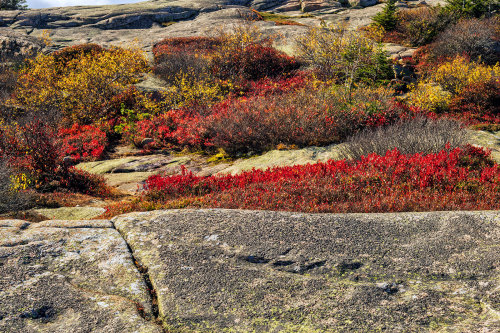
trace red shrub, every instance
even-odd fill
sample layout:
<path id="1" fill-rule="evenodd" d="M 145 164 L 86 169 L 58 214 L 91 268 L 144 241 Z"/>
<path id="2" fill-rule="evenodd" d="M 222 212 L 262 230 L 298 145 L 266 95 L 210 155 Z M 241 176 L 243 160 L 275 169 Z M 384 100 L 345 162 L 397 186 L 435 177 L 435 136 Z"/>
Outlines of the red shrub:
<path id="1" fill-rule="evenodd" d="M 220 47 L 222 43 L 221 39 L 206 37 L 180 37 L 178 38 L 171 38 L 165 39 L 158 43 L 153 48 L 153 52 L 155 65 L 153 69 L 155 74 L 167 81 L 175 81 L 175 77 L 181 73 L 190 73 L 190 75 L 198 77 L 206 75 L 210 72 L 209 67 L 209 60 L 216 49 Z"/>
<path id="2" fill-rule="evenodd" d="M 287 95 L 272 95 L 264 97 L 254 97 L 222 103 L 212 108 L 212 112 L 209 116 L 202 118 L 197 126 L 200 132 L 200 136 L 207 139 L 210 145 L 221 148 L 231 153 L 254 151 L 258 152 L 275 148 L 278 144 L 295 145 L 300 147 L 311 146 L 320 146 L 343 141 L 346 137 L 363 128 L 370 127 L 375 127 L 394 122 L 404 114 L 404 110 L 394 105 L 376 105 L 370 101 L 359 103 L 354 106 L 346 105 L 333 100 L 323 99 L 318 96 L 313 98 L 305 96 L 307 92 Z"/>
<path id="3" fill-rule="evenodd" d="M 223 79 L 228 78 L 232 78 L 252 80 L 258 80 L 267 77 L 275 77 L 289 74 L 292 71 L 297 69 L 301 66 L 294 58 L 287 55 L 283 52 L 277 50 L 271 47 L 252 43 L 242 48 L 231 48 L 222 54 L 218 54 L 212 61 L 212 72 Z"/>
<path id="4" fill-rule="evenodd" d="M 106 133 L 102 131 L 97 127 L 90 125 L 81 125 L 75 124 L 70 128 L 64 128 L 59 130 L 59 140 L 62 147 L 62 153 L 66 156 L 71 156 L 75 162 L 82 160 L 86 161 L 91 160 L 95 160 L 101 158 L 108 143 Z"/>
<path id="5" fill-rule="evenodd" d="M 105 51 L 105 49 L 99 45 L 90 43 L 86 44 L 82 44 L 66 47 L 60 50 L 56 51 L 52 53 L 56 62 L 64 66 L 69 62 L 82 56 L 82 55 L 95 54 L 101 53 Z"/>
<path id="6" fill-rule="evenodd" d="M 266 96 L 276 94 L 287 94 L 299 91 L 306 88 L 309 84 L 311 79 L 310 73 L 304 72 L 299 72 L 290 77 L 285 77 L 271 78 L 267 77 L 256 81 L 248 80 L 240 82 L 240 85 L 238 93 L 243 96 L 247 97 L 256 96 Z"/>
<path id="7" fill-rule="evenodd" d="M 457 95 L 452 99 L 449 108 L 451 114 L 456 115 L 470 123 L 481 123 L 485 122 L 490 123 L 500 123 L 500 79 L 495 79 L 489 81 L 475 84 L 471 84 L 467 86 Z"/>
<path id="8" fill-rule="evenodd" d="M 196 177 L 189 173 L 172 177 L 152 176 L 147 180 L 145 198 L 159 202 L 165 202 L 183 197 L 199 196 L 199 203 L 207 207 L 235 208 L 240 209 L 264 209 L 315 212 L 374 212 L 500 209 L 500 166 L 489 160 L 489 153 L 479 148 L 468 146 L 431 154 L 402 155 L 397 150 L 389 151 L 383 156 L 371 154 L 358 161 L 341 160 L 302 166 L 284 167 L 246 172 L 233 176 Z"/>
<path id="9" fill-rule="evenodd" d="M 175 37 L 165 39 L 154 45 L 153 52 L 155 63 L 157 64 L 163 61 L 165 56 L 172 54 L 179 53 L 192 54 L 207 55 L 213 53 L 221 44 L 221 39 L 210 37 Z"/>
<path id="10" fill-rule="evenodd" d="M 54 173 L 61 161 L 62 154 L 60 145 L 56 145 L 57 134 L 56 130 L 52 127 L 39 120 L 35 120 L 25 124 L 7 125 L 0 126 L 0 156 L 7 158 L 10 166 L 17 170 L 25 170 L 38 176 L 49 175 Z"/>
<path id="11" fill-rule="evenodd" d="M 65 154 L 64 148 L 59 141 L 58 134 L 54 128 L 39 120 L 35 120 L 22 125 L 0 126 L 0 158 L 5 159 L 15 172 L 28 174 L 37 190 L 43 192 L 65 189 L 93 195 L 107 195 L 109 191 L 103 178 L 71 167 L 69 168 L 62 163 L 62 159 Z"/>
<path id="12" fill-rule="evenodd" d="M 245 98 L 229 99 L 210 108 L 196 107 L 170 111 L 162 115 L 138 122 L 134 128 L 125 135 L 136 144 L 145 138 L 151 138 L 155 141 L 151 148 L 176 148 L 193 147 L 201 150 L 210 147 L 222 148 L 231 154 L 253 151 L 259 152 L 274 148 L 280 144 L 300 146 L 323 145 L 339 142 L 355 132 L 366 127 L 375 127 L 394 122 L 402 117 L 415 112 L 385 99 L 376 93 L 353 97 L 354 100 L 350 102 L 331 95 L 324 96 L 313 90 L 296 91 L 292 87 L 289 94 L 272 94 L 267 92 L 274 87 L 253 91 L 256 95 Z"/>
<path id="13" fill-rule="evenodd" d="M 167 80 L 171 80 L 179 72 L 190 72 L 196 75 L 206 74 L 207 70 L 213 75 L 222 79 L 249 80 L 256 80 L 267 77 L 274 77 L 287 74 L 301 66 L 294 58 L 270 46 L 255 42 L 248 43 L 243 46 L 224 47 L 226 42 L 221 38 L 199 37 L 168 38 L 155 45 L 153 51 L 155 62 L 154 73 Z"/>

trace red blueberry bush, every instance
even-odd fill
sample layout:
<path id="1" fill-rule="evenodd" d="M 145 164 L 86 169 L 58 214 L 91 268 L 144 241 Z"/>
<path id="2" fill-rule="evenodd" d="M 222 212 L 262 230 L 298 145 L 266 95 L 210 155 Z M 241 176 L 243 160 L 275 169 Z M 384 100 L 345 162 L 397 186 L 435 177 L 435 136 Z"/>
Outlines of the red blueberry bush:
<path id="1" fill-rule="evenodd" d="M 274 77 L 285 75 L 301 66 L 295 59 L 272 47 L 268 40 L 260 40 L 249 32 L 241 30 L 234 33 L 222 34 L 218 37 L 186 37 L 165 39 L 154 46 L 153 51 L 155 62 L 154 72 L 161 77 L 168 81 L 172 81 L 178 73 L 190 73 L 195 76 L 208 75 L 221 79 L 232 79 L 236 81 L 247 80 L 256 80 L 267 77 Z"/>
<path id="2" fill-rule="evenodd" d="M 222 148 L 229 154 L 245 153 L 250 151 L 259 152 L 275 148 L 279 144 L 300 146 L 323 145 L 340 142 L 357 131 L 369 127 L 376 127 L 394 122 L 416 112 L 399 104 L 395 104 L 385 90 L 361 90 L 351 93 L 338 92 L 316 91 L 307 89 L 286 94 L 267 94 L 226 100 L 209 108 L 203 107 L 197 108 L 193 107 L 175 110 L 138 122 L 131 133 L 126 134 L 136 143 L 147 137 L 154 139 L 153 148 L 182 148 L 187 147 L 199 149 Z"/>
<path id="3" fill-rule="evenodd" d="M 110 193 L 102 178 L 74 168 L 64 164 L 62 159 L 65 155 L 65 149 L 59 140 L 58 132 L 55 128 L 40 120 L 35 120 L 22 124 L 0 126 L 0 158 L 8 163 L 13 172 L 29 175 L 30 183 L 37 191 L 44 192 L 58 191 L 63 189 L 69 191 L 94 195 L 104 196 Z"/>
<path id="4" fill-rule="evenodd" d="M 495 78 L 486 82 L 473 83 L 468 85 L 457 95 L 452 99 L 449 106 L 450 112 L 453 115 L 458 116 L 469 123 L 483 123 L 500 124 L 500 78 Z"/>
<path id="5" fill-rule="evenodd" d="M 66 156 L 71 156 L 75 162 L 81 160 L 85 161 L 98 159 L 102 157 L 108 142 L 105 132 L 101 131 L 98 127 L 90 125 L 79 125 L 75 123 L 71 128 L 66 128 L 60 129 L 58 134 L 60 143 L 62 146 L 62 153 Z"/>
<path id="6" fill-rule="evenodd" d="M 403 155 L 396 149 L 388 152 L 384 155 L 369 154 L 358 161 L 344 160 L 298 166 L 282 167 L 265 170 L 255 170 L 235 175 L 198 177 L 186 172 L 181 175 L 166 177 L 158 175 L 150 177 L 146 183 L 145 199 L 156 202 L 163 203 L 185 197 L 199 197 L 191 202 L 207 207 L 213 207 L 245 209 L 264 209 L 315 212 L 378 212 L 500 209 L 500 166 L 492 162 L 487 151 L 469 145 L 462 148 L 446 149 L 434 154 L 421 154 Z"/>
<path id="7" fill-rule="evenodd" d="M 269 46 L 253 43 L 251 43 L 245 46 L 229 48 L 223 52 L 218 53 L 213 59 L 212 64 L 212 70 L 215 75 L 223 79 L 231 78 L 235 79 L 258 80 L 267 77 L 276 77 L 286 75 L 292 71 L 297 69 L 301 66 L 294 58 L 289 56 L 284 53 Z"/>

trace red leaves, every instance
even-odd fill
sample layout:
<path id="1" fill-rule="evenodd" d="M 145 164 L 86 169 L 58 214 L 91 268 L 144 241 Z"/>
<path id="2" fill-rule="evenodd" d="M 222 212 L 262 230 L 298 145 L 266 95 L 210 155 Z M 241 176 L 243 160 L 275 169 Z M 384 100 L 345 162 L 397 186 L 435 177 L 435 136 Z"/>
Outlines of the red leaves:
<path id="1" fill-rule="evenodd" d="M 106 133 L 102 131 L 97 127 L 89 125 L 79 125 L 75 123 L 71 128 L 60 129 L 58 134 L 60 143 L 62 147 L 62 153 L 66 156 L 71 156 L 74 161 L 87 160 L 95 160 L 101 158 L 108 143 Z"/>
<path id="2" fill-rule="evenodd" d="M 147 180 L 145 197 L 150 200 L 165 202 L 183 197 L 201 197 L 201 201 L 204 206 L 213 207 L 251 209 L 264 209 L 319 212 L 385 212 L 463 209 L 465 210 L 500 209 L 500 167 L 489 160 L 489 153 L 479 148 L 468 146 L 451 150 L 444 150 L 436 154 L 401 155 L 397 150 L 388 151 L 384 156 L 373 154 L 364 157 L 359 161 L 331 161 L 311 165 L 284 167 L 246 172 L 236 175 L 197 177 L 190 173 L 171 177 L 153 176 Z"/>
<path id="3" fill-rule="evenodd" d="M 138 143 L 144 138 L 153 138 L 155 142 L 151 148 L 187 148 L 206 149 L 212 147 L 221 148 L 230 154 L 244 153 L 251 151 L 257 152 L 275 148 L 280 145 L 304 147 L 313 145 L 318 146 L 339 142 L 361 129 L 389 124 L 410 115 L 416 111 L 388 101 L 382 102 L 371 100 L 350 105 L 346 105 L 334 99 L 326 100 L 317 91 L 300 88 L 306 84 L 304 78 L 292 78 L 274 81 L 268 79 L 252 84 L 250 90 L 245 97 L 228 99 L 211 107 L 195 106 L 169 111 L 165 113 L 137 123 L 134 129 L 135 133 L 126 133 L 130 138 L 135 135 L 134 142 Z"/>

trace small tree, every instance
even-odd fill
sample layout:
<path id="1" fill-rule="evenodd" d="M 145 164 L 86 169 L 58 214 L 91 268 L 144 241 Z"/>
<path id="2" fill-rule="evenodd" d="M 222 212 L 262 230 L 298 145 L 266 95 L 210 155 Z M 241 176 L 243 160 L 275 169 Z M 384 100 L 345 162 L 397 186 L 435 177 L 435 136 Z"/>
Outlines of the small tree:
<path id="1" fill-rule="evenodd" d="M 325 26 L 320 28 L 313 28 L 309 30 L 307 34 L 298 38 L 296 42 L 300 57 L 307 62 L 314 66 L 322 79 L 328 80 L 332 80 L 345 84 L 350 92 L 356 82 L 363 82 L 371 84 L 388 79 L 393 75 L 388 64 L 387 56 L 380 43 L 377 43 L 355 32 L 349 31 L 346 26 Z"/>
<path id="2" fill-rule="evenodd" d="M 397 21 L 396 10 L 397 9 L 395 5 L 396 0 L 388 0 L 383 10 L 375 15 L 373 18 L 373 21 L 384 28 L 387 32 L 393 30 L 396 26 Z"/>
<path id="3" fill-rule="evenodd" d="M 453 12 L 459 17 L 476 17 L 478 18 L 486 15 L 490 17 L 492 13 L 500 8 L 500 3 L 496 0 L 447 0 L 447 5 L 446 3 L 445 9 Z"/>
<path id="4" fill-rule="evenodd" d="M 25 4 L 26 2 L 26 0 L 0 0 L 0 10 L 23 10 L 28 9 L 27 5 Z"/>

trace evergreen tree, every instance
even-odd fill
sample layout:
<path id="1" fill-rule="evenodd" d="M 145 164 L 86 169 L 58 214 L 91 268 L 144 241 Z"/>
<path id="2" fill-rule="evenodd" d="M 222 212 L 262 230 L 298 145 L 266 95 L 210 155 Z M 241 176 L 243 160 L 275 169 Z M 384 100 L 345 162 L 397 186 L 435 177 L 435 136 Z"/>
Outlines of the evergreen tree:
<path id="1" fill-rule="evenodd" d="M 18 10 L 27 9 L 26 0 L 0 0 L 0 10 Z"/>
<path id="2" fill-rule="evenodd" d="M 390 31 L 394 29 L 396 26 L 397 21 L 396 12 L 396 5 L 395 7 L 396 0 L 388 0 L 388 1 L 382 11 L 378 13 L 378 14 L 374 16 L 373 21 L 383 27 L 386 31 Z"/>
<path id="3" fill-rule="evenodd" d="M 476 17 L 489 16 L 500 9 L 500 2 L 497 0 L 447 0 L 446 9 L 455 13 L 459 17 Z"/>

